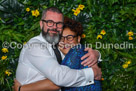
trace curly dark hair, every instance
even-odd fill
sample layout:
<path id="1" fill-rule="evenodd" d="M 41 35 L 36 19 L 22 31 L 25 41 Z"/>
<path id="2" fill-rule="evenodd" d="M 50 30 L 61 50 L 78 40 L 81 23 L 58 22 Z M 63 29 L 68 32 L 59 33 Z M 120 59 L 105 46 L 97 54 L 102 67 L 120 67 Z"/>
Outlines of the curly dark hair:
<path id="1" fill-rule="evenodd" d="M 67 17 L 65 17 L 64 20 L 64 25 L 63 29 L 68 28 L 72 31 L 76 33 L 77 36 L 81 36 L 83 32 L 83 28 L 80 22 L 78 22 Z"/>

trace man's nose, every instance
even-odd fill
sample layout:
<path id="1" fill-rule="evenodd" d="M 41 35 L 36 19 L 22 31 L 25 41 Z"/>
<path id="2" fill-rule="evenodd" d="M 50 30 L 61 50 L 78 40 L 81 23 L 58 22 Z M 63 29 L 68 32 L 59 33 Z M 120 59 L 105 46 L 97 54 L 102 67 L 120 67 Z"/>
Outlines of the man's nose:
<path id="1" fill-rule="evenodd" d="M 56 23 L 54 23 L 53 28 L 56 29 L 57 27 Z"/>

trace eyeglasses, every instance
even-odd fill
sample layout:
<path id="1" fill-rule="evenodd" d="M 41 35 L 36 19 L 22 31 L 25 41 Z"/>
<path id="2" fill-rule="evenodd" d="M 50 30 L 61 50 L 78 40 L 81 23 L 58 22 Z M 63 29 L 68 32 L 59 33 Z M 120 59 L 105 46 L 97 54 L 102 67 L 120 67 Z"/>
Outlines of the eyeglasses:
<path id="1" fill-rule="evenodd" d="M 61 41 L 64 41 L 65 39 L 65 37 L 68 41 L 72 41 L 75 37 L 78 37 L 74 35 L 68 35 L 66 36 L 61 36 Z"/>
<path id="2" fill-rule="evenodd" d="M 41 20 L 46 23 L 47 23 L 47 26 L 50 27 L 54 26 L 55 23 L 57 28 L 62 28 L 63 26 L 63 22 L 55 22 L 51 20 Z"/>

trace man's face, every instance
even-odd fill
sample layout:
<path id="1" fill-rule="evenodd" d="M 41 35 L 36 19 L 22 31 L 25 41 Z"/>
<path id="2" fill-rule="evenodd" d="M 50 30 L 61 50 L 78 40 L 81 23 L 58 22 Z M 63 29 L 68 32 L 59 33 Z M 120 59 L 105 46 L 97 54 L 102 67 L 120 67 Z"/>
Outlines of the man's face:
<path id="1" fill-rule="evenodd" d="M 62 33 L 63 23 L 63 18 L 62 14 L 59 14 L 55 12 L 49 11 L 47 11 L 45 19 L 42 20 L 44 21 L 40 21 L 40 25 L 42 29 L 42 33 L 43 37 L 47 40 L 46 41 L 52 44 L 55 43 L 55 44 L 59 42 L 61 33 Z"/>

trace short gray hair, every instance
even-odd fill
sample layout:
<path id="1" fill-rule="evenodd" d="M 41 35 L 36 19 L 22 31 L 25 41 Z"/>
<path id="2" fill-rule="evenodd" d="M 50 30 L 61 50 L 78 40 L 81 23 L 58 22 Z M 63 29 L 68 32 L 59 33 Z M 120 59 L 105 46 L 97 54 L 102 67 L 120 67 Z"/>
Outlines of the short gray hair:
<path id="1" fill-rule="evenodd" d="M 62 14 L 63 18 L 64 21 L 64 17 L 62 12 L 56 7 L 50 7 L 46 8 L 44 11 L 43 9 L 41 20 L 44 19 L 45 19 L 47 11 L 50 11 L 55 12 L 59 14 Z"/>

